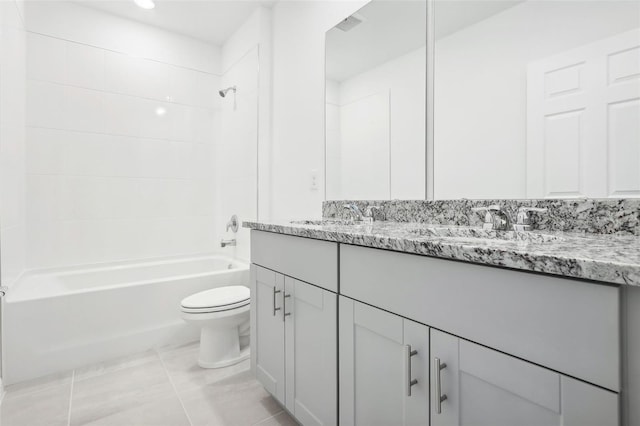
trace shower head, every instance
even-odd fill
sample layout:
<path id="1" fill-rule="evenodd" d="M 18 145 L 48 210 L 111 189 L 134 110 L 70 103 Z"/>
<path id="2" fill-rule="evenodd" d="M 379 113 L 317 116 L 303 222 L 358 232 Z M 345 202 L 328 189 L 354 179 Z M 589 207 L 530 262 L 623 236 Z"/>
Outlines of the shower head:
<path id="1" fill-rule="evenodd" d="M 219 95 L 224 98 L 230 90 L 231 91 L 236 92 L 236 86 L 232 86 L 221 90 L 219 90 Z"/>

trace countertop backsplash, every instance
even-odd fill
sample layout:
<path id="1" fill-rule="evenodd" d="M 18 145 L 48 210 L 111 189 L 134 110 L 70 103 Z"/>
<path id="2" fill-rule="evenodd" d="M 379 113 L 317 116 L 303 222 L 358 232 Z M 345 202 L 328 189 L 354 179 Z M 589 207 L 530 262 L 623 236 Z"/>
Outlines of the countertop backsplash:
<path id="1" fill-rule="evenodd" d="M 523 206 L 528 207 L 547 208 L 548 212 L 540 213 L 530 212 L 534 230 L 541 230 L 601 234 L 640 235 L 640 199 L 545 199 L 501 200 L 497 199 L 477 200 L 460 199 L 456 200 L 336 200 L 323 202 L 323 218 L 347 219 L 349 214 L 342 206 L 349 203 L 355 204 L 364 212 L 368 206 L 380 206 L 380 211 L 374 211 L 375 219 L 398 222 L 411 222 L 465 226 L 482 226 L 484 212 L 473 212 L 471 208 L 498 204 L 515 219 L 518 208 Z"/>

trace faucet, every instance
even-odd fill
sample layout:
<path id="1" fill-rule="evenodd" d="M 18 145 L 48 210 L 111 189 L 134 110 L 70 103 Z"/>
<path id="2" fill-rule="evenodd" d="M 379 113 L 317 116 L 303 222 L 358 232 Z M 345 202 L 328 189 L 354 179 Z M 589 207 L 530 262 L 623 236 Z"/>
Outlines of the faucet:
<path id="1" fill-rule="evenodd" d="M 345 204 L 343 205 L 343 209 L 347 209 L 349 212 L 352 220 L 357 221 L 359 222 L 363 220 L 363 215 L 361 211 L 357 205 L 352 203 L 350 204 Z"/>
<path id="2" fill-rule="evenodd" d="M 517 222 L 513 226 L 514 231 L 529 231 L 532 227 L 532 223 L 531 218 L 529 215 L 530 212 L 545 212 L 549 209 L 545 208 L 523 207 L 519 207 L 517 214 Z"/>
<path id="3" fill-rule="evenodd" d="M 519 207 L 516 216 L 516 223 L 514 223 L 507 211 L 503 210 L 501 206 L 497 205 L 492 205 L 485 207 L 480 207 L 472 208 L 472 211 L 477 212 L 486 211 L 483 226 L 483 230 L 502 230 L 525 231 L 530 231 L 532 226 L 531 219 L 529 215 L 530 212 L 546 212 L 548 208 Z"/>
<path id="4" fill-rule="evenodd" d="M 363 221 L 364 221 L 368 223 L 372 223 L 375 221 L 374 212 L 375 211 L 381 211 L 381 207 L 379 206 L 369 205 L 365 210 L 365 212 L 363 216 Z"/>
<path id="5" fill-rule="evenodd" d="M 221 243 L 221 247 L 232 246 L 236 246 L 236 240 L 235 238 L 227 240 L 223 239 L 222 238 L 220 245 Z"/>
<path id="6" fill-rule="evenodd" d="M 226 227 L 226 231 L 227 233 L 230 229 L 233 233 L 237 233 L 239 223 L 237 214 L 233 214 L 228 222 L 227 222 Z M 232 246 L 236 246 L 236 238 L 226 240 L 224 239 L 221 240 L 221 247 Z"/>
<path id="7" fill-rule="evenodd" d="M 512 230 L 512 221 L 508 213 L 498 205 L 492 205 L 484 207 L 478 207 L 472 208 L 472 211 L 477 212 L 486 211 L 483 226 L 483 230 Z"/>

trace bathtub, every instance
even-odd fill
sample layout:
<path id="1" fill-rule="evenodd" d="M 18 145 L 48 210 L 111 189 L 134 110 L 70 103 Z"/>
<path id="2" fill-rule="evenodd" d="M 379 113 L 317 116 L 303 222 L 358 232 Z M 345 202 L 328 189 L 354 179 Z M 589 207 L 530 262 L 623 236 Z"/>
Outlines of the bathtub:
<path id="1" fill-rule="evenodd" d="M 197 340 L 199 329 L 189 326 L 181 319 L 179 305 L 183 298 L 196 292 L 228 285 L 248 285 L 249 275 L 248 265 L 227 258 L 214 256 L 171 258 L 142 262 L 126 262 L 87 267 L 29 271 L 10 289 L 2 302 L 2 375 L 4 384 L 10 384 L 166 345 L 179 344 Z"/>

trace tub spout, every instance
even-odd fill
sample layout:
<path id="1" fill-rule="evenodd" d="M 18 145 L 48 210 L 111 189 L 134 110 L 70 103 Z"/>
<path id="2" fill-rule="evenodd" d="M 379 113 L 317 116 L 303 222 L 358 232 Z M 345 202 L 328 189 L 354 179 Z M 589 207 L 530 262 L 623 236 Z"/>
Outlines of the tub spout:
<path id="1" fill-rule="evenodd" d="M 232 246 L 236 246 L 236 239 L 224 240 L 225 239 L 221 240 L 221 247 Z"/>

